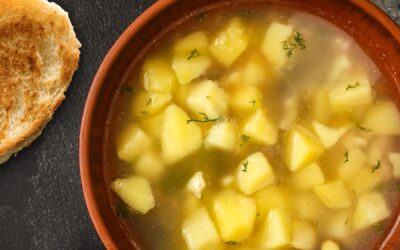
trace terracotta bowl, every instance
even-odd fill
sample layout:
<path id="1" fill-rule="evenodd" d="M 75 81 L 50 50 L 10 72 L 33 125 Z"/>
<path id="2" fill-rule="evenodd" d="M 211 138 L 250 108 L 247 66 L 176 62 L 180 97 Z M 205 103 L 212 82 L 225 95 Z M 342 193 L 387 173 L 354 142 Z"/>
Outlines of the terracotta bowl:
<path id="1" fill-rule="evenodd" d="M 116 90 L 123 80 L 126 74 L 145 54 L 147 49 L 156 41 L 180 25 L 204 12 L 220 8 L 240 8 L 244 5 L 249 8 L 267 4 L 275 4 L 287 8 L 298 9 L 321 17 L 336 25 L 353 37 L 378 66 L 384 75 L 390 82 L 388 87 L 394 100 L 400 105 L 400 29 L 393 21 L 374 5 L 365 0 L 265 0 L 192 0 L 188 1 L 168 0 L 160 0 L 147 10 L 128 27 L 111 49 L 101 65 L 94 79 L 86 104 L 82 122 L 80 141 L 80 169 L 84 194 L 88 209 L 96 229 L 107 249 L 141 249 L 141 242 L 137 233 L 141 228 L 128 227 L 117 218 L 108 186 L 106 157 L 108 145 L 104 139 L 108 126 L 107 118 L 109 113 L 112 99 Z M 392 226 L 378 241 L 373 243 L 376 249 L 400 249 L 400 218 L 396 217 L 390 222 Z M 400 214 L 400 204 L 395 213 Z"/>

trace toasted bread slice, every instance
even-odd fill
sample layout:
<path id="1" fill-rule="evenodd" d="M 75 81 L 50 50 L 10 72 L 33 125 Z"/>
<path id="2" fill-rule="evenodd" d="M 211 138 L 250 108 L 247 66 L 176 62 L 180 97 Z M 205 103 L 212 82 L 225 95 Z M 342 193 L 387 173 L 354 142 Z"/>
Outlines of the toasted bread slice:
<path id="1" fill-rule="evenodd" d="M 67 14 L 63 9 L 54 3 L 50 3 L 45 0 L 0 0 L 0 141 L 0 164 L 8 160 L 10 156 L 30 144 L 41 132 L 65 97 L 64 93 L 71 82 L 72 76 L 77 68 L 80 54 L 79 49 L 81 45 L 76 36 Z"/>

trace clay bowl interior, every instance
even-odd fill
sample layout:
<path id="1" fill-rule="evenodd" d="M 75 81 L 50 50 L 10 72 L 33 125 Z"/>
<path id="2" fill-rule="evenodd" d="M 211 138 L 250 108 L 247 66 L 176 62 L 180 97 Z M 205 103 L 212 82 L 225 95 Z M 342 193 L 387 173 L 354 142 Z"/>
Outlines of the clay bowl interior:
<path id="1" fill-rule="evenodd" d="M 180 1 L 176 0 L 163 0 L 156 3 L 136 20 L 123 34 L 108 53 L 97 73 L 88 97 L 83 117 L 80 141 L 80 164 L 83 189 L 88 209 L 94 224 L 105 246 L 109 249 L 142 249 L 139 234 L 140 228 L 130 228 L 118 219 L 112 202 L 113 196 L 109 190 L 109 181 L 107 177 L 107 151 L 110 145 L 105 139 L 108 127 L 107 118 L 112 111 L 110 109 L 113 96 L 129 70 L 137 66 L 152 44 L 183 23 L 212 9 L 227 8 L 257 8 L 261 6 L 278 5 L 283 8 L 293 8 L 319 16 L 333 23 L 352 36 L 372 59 L 389 81 L 388 88 L 392 98 L 400 108 L 400 31 L 397 25 L 393 22 L 381 11 L 367 0 L 304 0 L 300 1 L 288 0 L 227 0 L 223 1 L 205 0 Z M 400 249 L 400 218 L 396 217 L 390 222 L 391 226 L 377 242 L 373 242 L 375 249 Z M 400 213 L 400 204 L 396 204 L 396 214 Z"/>

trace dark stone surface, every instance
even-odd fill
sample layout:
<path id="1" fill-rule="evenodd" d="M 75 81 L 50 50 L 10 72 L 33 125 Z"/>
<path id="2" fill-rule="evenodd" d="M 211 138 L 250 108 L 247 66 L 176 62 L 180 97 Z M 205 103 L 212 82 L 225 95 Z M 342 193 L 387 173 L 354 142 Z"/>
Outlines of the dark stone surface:
<path id="1" fill-rule="evenodd" d="M 109 48 L 125 28 L 143 11 L 154 1 L 144 0 L 54 0 L 69 12 L 77 34 L 83 45 L 80 66 L 67 93 L 67 98 L 57 111 L 53 119 L 38 139 L 29 147 L 0 167 L 0 249 L 100 249 L 104 248 L 96 233 L 88 215 L 82 194 L 79 174 L 78 153 L 78 143 L 80 122 L 84 104 L 91 82 L 98 67 Z M 384 1 L 376 0 L 381 6 L 385 6 L 394 18 L 399 18 L 398 5 L 398 0 L 390 1 Z"/>

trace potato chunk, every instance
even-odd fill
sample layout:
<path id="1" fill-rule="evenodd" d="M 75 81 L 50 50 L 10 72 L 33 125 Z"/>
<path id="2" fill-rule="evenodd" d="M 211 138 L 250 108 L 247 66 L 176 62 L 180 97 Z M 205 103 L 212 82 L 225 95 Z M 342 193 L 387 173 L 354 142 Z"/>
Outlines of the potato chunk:
<path id="1" fill-rule="evenodd" d="M 297 249 L 302 249 L 306 250 L 311 249 L 315 249 L 317 242 L 317 235 L 316 231 L 313 226 L 312 227 L 309 223 L 302 221 L 298 221 L 293 224 L 293 234 L 292 241 L 291 245 Z"/>
<path id="2" fill-rule="evenodd" d="M 266 33 L 262 46 L 262 51 L 268 60 L 275 68 L 280 69 L 285 63 L 287 59 L 286 53 L 282 46 L 282 42 L 289 39 L 293 32 L 293 27 L 289 25 L 286 25 L 278 23 L 272 23 L 269 27 Z"/>
<path id="3" fill-rule="evenodd" d="M 142 214 L 146 214 L 150 209 L 154 208 L 155 204 L 154 198 L 153 196 L 151 187 L 149 182 L 146 178 L 138 176 L 133 176 L 127 178 L 121 179 L 117 179 L 113 182 L 111 186 L 113 191 L 117 193 L 119 197 L 133 209 L 141 213 Z"/>
<path id="4" fill-rule="evenodd" d="M 334 88 L 329 92 L 329 99 L 332 106 L 336 109 L 342 109 L 348 107 L 353 107 L 366 104 L 371 103 L 374 97 L 372 93 L 371 85 L 366 75 L 362 75 L 360 76 L 356 76 L 340 84 L 336 84 Z"/>
<path id="5" fill-rule="evenodd" d="M 385 219 L 390 216 L 390 211 L 382 194 L 375 192 L 367 193 L 359 197 L 354 213 L 353 220 L 353 225 L 355 230 L 359 230 L 372 225 Z"/>
<path id="6" fill-rule="evenodd" d="M 345 156 L 343 161 L 338 168 L 338 173 L 341 179 L 347 183 L 350 183 L 354 181 L 354 178 L 358 173 L 365 165 L 367 163 L 367 159 L 366 155 L 362 152 L 360 148 L 356 147 L 351 147 L 350 149 L 345 152 Z"/>
<path id="7" fill-rule="evenodd" d="M 342 209 L 340 210 L 329 213 L 320 223 L 320 227 L 324 235 L 330 237 L 340 240 L 343 242 L 347 242 L 352 236 L 352 209 Z"/>
<path id="8" fill-rule="evenodd" d="M 323 185 L 317 186 L 313 189 L 316 194 L 326 207 L 330 208 L 335 209 L 345 208 L 351 206 L 351 199 L 350 195 L 348 191 L 342 182 L 343 181 L 337 180 L 339 181 L 334 181 Z"/>
<path id="9" fill-rule="evenodd" d="M 209 80 L 207 80 L 199 83 L 190 91 L 187 100 L 187 104 L 188 106 L 194 114 L 198 115 L 201 113 L 205 113 L 210 119 L 214 119 L 218 118 L 223 115 L 227 112 L 228 105 L 227 100 L 227 96 L 223 89 L 218 86 L 217 83 Z"/>
<path id="10" fill-rule="evenodd" d="M 393 176 L 396 178 L 400 178 L 400 153 L 396 153 L 392 152 L 394 153 L 389 153 L 388 157 L 390 162 L 392 165 Z"/>
<path id="11" fill-rule="evenodd" d="M 244 51 L 248 45 L 248 38 L 245 32 L 242 24 L 239 19 L 235 18 L 229 22 L 228 26 L 225 30 L 218 34 L 213 42 L 210 47 L 210 51 L 219 62 L 226 66 L 230 66 Z"/>
<path id="12" fill-rule="evenodd" d="M 131 125 L 125 129 L 119 138 L 117 142 L 117 153 L 119 158 L 124 161 L 133 162 L 141 153 L 146 151 L 152 145 L 152 141 L 145 133 L 142 129 L 135 125 Z"/>
<path id="13" fill-rule="evenodd" d="M 148 116 L 153 114 L 156 113 L 161 110 L 170 102 L 172 98 L 170 94 L 149 93 L 149 92 L 142 91 L 140 92 L 134 96 L 133 100 L 134 100 L 131 107 L 134 115 L 139 117 Z"/>
<path id="14" fill-rule="evenodd" d="M 268 145 L 272 145 L 276 143 L 278 138 L 278 129 L 276 125 L 268 118 L 262 110 L 258 110 L 257 112 L 252 115 L 247 119 L 242 127 L 241 132 L 246 135 L 249 136 L 256 141 Z"/>
<path id="15" fill-rule="evenodd" d="M 213 125 L 208 133 L 207 137 L 205 139 L 204 143 L 206 148 L 209 149 L 213 149 L 213 148 L 222 150 L 227 151 L 234 151 L 236 148 L 238 144 L 238 138 L 236 128 L 234 124 L 230 121 L 224 121 Z"/>
<path id="16" fill-rule="evenodd" d="M 317 159 L 321 155 L 323 151 L 323 147 L 316 136 L 309 130 L 301 126 L 296 126 L 288 132 L 285 139 L 284 151 L 284 159 L 288 168 L 293 172 L 301 168 Z"/>
<path id="17" fill-rule="evenodd" d="M 182 231 L 183 235 L 186 245 L 189 250 L 212 250 L 217 249 L 220 243 L 220 238 L 212 221 L 205 208 L 201 207 L 191 212 L 191 213 L 184 221 L 182 227 Z"/>
<path id="18" fill-rule="evenodd" d="M 323 242 L 321 246 L 321 250 L 340 250 L 340 248 L 338 244 L 333 241 L 329 240 L 327 240 Z"/>
<path id="19" fill-rule="evenodd" d="M 201 53 L 205 53 L 208 49 L 208 39 L 206 34 L 202 31 L 197 31 L 188 35 L 177 42 L 176 43 L 173 48 L 175 54 L 189 54 L 190 57 L 190 52 L 195 49 Z"/>
<path id="20" fill-rule="evenodd" d="M 313 98 L 311 106 L 311 112 L 313 119 L 321 123 L 325 123 L 328 122 L 332 114 L 332 109 L 328 96 L 328 92 L 324 89 L 318 89 L 313 94 Z"/>
<path id="21" fill-rule="evenodd" d="M 167 108 L 165 112 L 165 117 L 161 137 L 161 141 L 162 155 L 165 161 L 170 164 L 178 161 L 182 159 L 195 151 L 201 147 L 202 143 L 201 130 L 197 124 L 193 123 L 188 123 L 189 118 L 185 112 L 180 108 L 174 104 L 170 104 Z"/>
<path id="22" fill-rule="evenodd" d="M 370 130 L 374 133 L 380 135 L 400 135 L 400 114 L 393 102 L 387 101 L 382 101 L 384 102 L 379 102 L 370 107 L 367 111 L 360 125 Z"/>
<path id="23" fill-rule="evenodd" d="M 143 76 L 144 87 L 146 91 L 159 93 L 166 94 L 170 93 L 173 88 L 176 84 L 176 78 L 174 73 L 170 66 L 169 62 L 165 59 L 161 58 L 149 58 L 144 64 L 142 72 Z"/>
<path id="24" fill-rule="evenodd" d="M 191 57 L 191 53 L 195 52 L 190 52 L 186 55 L 175 55 L 173 58 L 172 67 L 176 74 L 179 84 L 183 85 L 188 83 L 204 74 L 211 65 L 211 61 L 209 57 L 205 55 L 199 54 Z"/>
<path id="25" fill-rule="evenodd" d="M 287 246 L 291 243 L 292 231 L 291 220 L 289 214 L 285 210 L 281 209 L 271 209 L 268 214 L 266 219 L 261 226 L 260 231 L 260 238 L 259 236 L 260 247 L 263 249 L 270 249 L 281 248 Z"/>
<path id="26" fill-rule="evenodd" d="M 205 187 L 206 187 L 206 183 L 203 177 L 203 172 L 201 171 L 197 171 L 188 182 L 187 187 L 188 190 L 192 192 L 195 196 L 196 198 L 201 199 L 202 197 L 202 192 Z"/>
<path id="27" fill-rule="evenodd" d="M 324 213 L 325 209 L 324 205 L 321 203 L 317 196 L 312 193 L 307 191 L 308 192 L 303 192 L 298 194 L 293 197 L 293 205 L 292 209 L 300 219 L 310 221 L 317 222 L 320 216 L 320 215 Z"/>
<path id="28" fill-rule="evenodd" d="M 242 84 L 244 85 L 240 85 L 238 89 L 233 93 L 229 101 L 229 103 L 233 110 L 237 112 L 237 113 L 241 113 L 244 111 L 251 112 L 255 110 L 257 108 L 261 107 L 262 94 L 260 90 L 253 86 Z"/>
<path id="29" fill-rule="evenodd" d="M 318 185 L 321 185 L 325 183 L 325 179 L 323 174 L 320 168 L 316 163 L 312 163 L 294 173 L 292 176 L 291 181 L 292 179 L 293 186 L 299 189 L 308 189 Z"/>
<path id="30" fill-rule="evenodd" d="M 358 194 L 369 191 L 376 187 L 384 181 L 383 173 L 382 169 L 378 169 L 373 172 L 372 171 L 373 166 L 369 166 L 366 168 L 364 168 L 360 170 L 350 183 L 350 186 L 353 191 L 357 194 Z"/>
<path id="31" fill-rule="evenodd" d="M 256 204 L 254 200 L 243 195 L 232 191 L 228 190 L 220 192 L 213 200 L 212 206 L 213 208 L 214 216 L 216 219 L 220 234 L 223 241 L 227 242 L 231 241 L 235 242 L 239 242 L 243 240 L 249 236 L 252 232 L 254 227 L 256 216 Z"/>
<path id="32" fill-rule="evenodd" d="M 271 185 L 262 189 L 254 194 L 253 196 L 257 203 L 258 213 L 259 211 L 260 217 L 262 219 L 268 214 L 269 210 L 273 209 L 274 208 L 287 208 L 289 205 L 289 196 L 287 192 L 281 188 L 275 185 Z"/>
<path id="33" fill-rule="evenodd" d="M 265 156 L 262 153 L 258 152 L 251 155 L 241 162 L 239 166 L 236 171 L 236 179 L 239 190 L 245 194 L 249 195 L 274 182 L 275 178 L 272 168 Z"/>
<path id="34" fill-rule="evenodd" d="M 346 125 L 338 128 L 333 128 L 317 122 L 313 122 L 312 125 L 322 144 L 327 148 L 331 147 L 332 146 L 338 142 L 341 137 L 345 134 L 350 127 L 350 125 Z"/>
<path id="35" fill-rule="evenodd" d="M 145 177 L 151 180 L 154 180 L 161 176 L 165 169 L 164 168 L 164 164 L 159 154 L 157 153 L 153 150 L 149 150 L 147 151 L 142 153 L 139 157 L 134 166 L 135 173 L 136 173 Z"/>
<path id="36" fill-rule="evenodd" d="M 242 73 L 242 80 L 244 84 L 246 84 L 254 86 L 260 86 L 268 80 L 268 75 L 266 70 L 261 63 L 255 60 L 252 60 L 247 63 L 244 67 L 241 73 Z"/>

